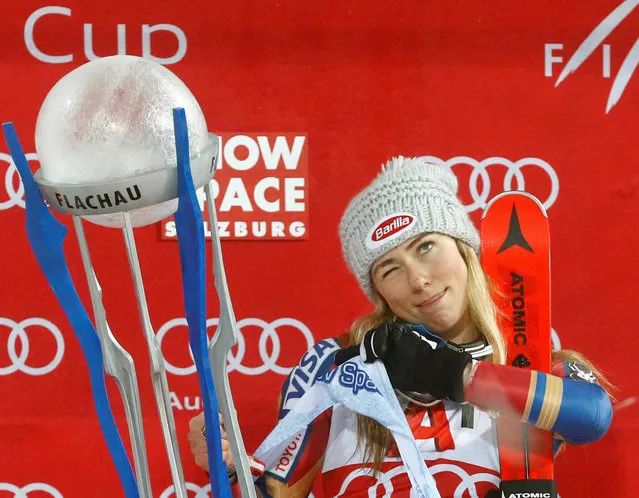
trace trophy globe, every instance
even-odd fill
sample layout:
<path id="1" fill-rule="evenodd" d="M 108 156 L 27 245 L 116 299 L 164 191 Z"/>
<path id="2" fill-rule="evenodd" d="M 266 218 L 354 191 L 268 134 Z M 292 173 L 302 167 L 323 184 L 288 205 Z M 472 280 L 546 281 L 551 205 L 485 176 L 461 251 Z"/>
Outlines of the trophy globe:
<path id="1" fill-rule="evenodd" d="M 41 166 L 35 177 L 44 196 L 54 210 L 78 216 L 102 226 L 123 228 L 124 212 L 128 212 L 133 227 L 154 223 L 174 213 L 177 208 L 176 151 L 172 109 L 184 108 L 187 120 L 192 175 L 196 188 L 206 184 L 212 176 L 217 149 L 217 136 L 208 133 L 204 115 L 196 99 L 187 87 L 177 76 L 160 64 L 136 56 L 119 55 L 95 60 L 78 67 L 59 80 L 47 95 L 38 115 L 35 134 L 35 143 Z"/>

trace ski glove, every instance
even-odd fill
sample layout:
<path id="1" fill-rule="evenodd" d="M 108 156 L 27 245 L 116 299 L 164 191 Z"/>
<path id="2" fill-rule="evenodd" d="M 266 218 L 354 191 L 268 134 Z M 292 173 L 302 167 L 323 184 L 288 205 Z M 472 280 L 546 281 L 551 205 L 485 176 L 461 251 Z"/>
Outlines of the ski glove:
<path id="1" fill-rule="evenodd" d="M 417 392 L 423 394 L 427 393 L 438 399 L 446 399 L 457 402 L 464 402 L 463 375 L 465 368 L 472 360 L 471 355 L 458 348 L 447 346 L 433 348 L 420 333 L 407 324 L 395 322 L 388 322 L 368 331 L 365 335 L 362 343 L 365 354 L 364 362 L 371 363 L 378 359 L 382 360 L 386 368 L 392 385 L 399 390 Z M 352 346 L 337 352 L 335 362 L 339 365 L 360 353 L 360 346 Z"/>

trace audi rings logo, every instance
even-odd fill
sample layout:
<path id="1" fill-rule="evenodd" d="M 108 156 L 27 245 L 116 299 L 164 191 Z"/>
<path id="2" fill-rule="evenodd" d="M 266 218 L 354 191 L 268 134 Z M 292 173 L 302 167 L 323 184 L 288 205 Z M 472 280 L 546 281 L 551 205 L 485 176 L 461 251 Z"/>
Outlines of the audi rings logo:
<path id="1" fill-rule="evenodd" d="M 37 491 L 46 493 L 53 498 L 64 498 L 62 494 L 57 489 L 50 485 L 45 483 L 32 483 L 20 488 L 19 487 L 9 483 L 0 483 L 0 491 L 6 491 L 12 493 L 13 498 L 30 498 L 28 494 Z"/>
<path id="2" fill-rule="evenodd" d="M 480 161 L 467 156 L 458 156 L 445 160 L 432 156 L 424 156 L 420 158 L 430 163 L 448 167 L 461 179 L 456 167 L 464 165 L 473 167 L 468 182 L 468 190 L 472 203 L 465 206 L 469 213 L 479 209 L 484 209 L 490 200 L 501 192 L 515 190 L 526 191 L 538 197 L 547 211 L 552 206 L 558 197 L 559 189 L 559 182 L 558 175 L 549 163 L 539 158 L 529 157 L 514 161 L 501 157 L 491 157 Z M 502 189 L 493 191 L 493 183 L 503 174 L 503 180 Z M 528 178 L 534 176 L 534 188 L 530 188 Z M 466 197 L 462 195 L 462 200 Z"/>
<path id="3" fill-rule="evenodd" d="M 24 194 L 24 188 L 15 165 L 11 156 L 6 153 L 0 152 L 0 163 L 5 162 L 8 166 L 5 173 L 4 184 L 5 195 L 0 196 L 0 211 L 8 209 L 14 206 L 25 207 Z M 27 153 L 25 155 L 28 161 L 37 161 L 39 156 L 35 153 Z"/>
<path id="4" fill-rule="evenodd" d="M 561 342 L 559 337 L 557 333 L 553 327 L 551 330 L 551 341 L 552 349 L 555 351 L 560 351 L 562 348 Z"/>
<path id="5" fill-rule="evenodd" d="M 186 482 L 186 486 L 187 492 L 191 491 L 195 493 L 194 495 L 187 493 L 190 498 L 211 498 L 211 485 L 209 484 L 202 486 L 197 485 L 190 482 Z M 172 484 L 170 487 L 163 491 L 159 498 L 171 498 L 176 497 L 175 488 Z"/>
<path id="6" fill-rule="evenodd" d="M 60 363 L 64 355 L 65 345 L 62 334 L 58 328 L 51 322 L 42 318 L 29 318 L 19 322 L 4 317 L 0 317 L 0 329 L 7 326 L 10 330 L 7 342 L 7 350 L 10 363 L 7 367 L 0 364 L 0 376 L 13 374 L 14 372 L 21 371 L 29 375 L 35 376 L 39 376 L 47 374 L 53 371 Z M 31 327 L 42 327 L 51 333 L 55 339 L 56 349 L 52 359 L 48 363 L 43 366 L 36 367 L 27 365 L 27 359 L 30 353 L 30 340 L 26 330 Z M 18 353 L 17 342 L 20 341 L 20 352 Z"/>
<path id="7" fill-rule="evenodd" d="M 258 318 L 245 318 L 237 322 L 238 330 L 238 342 L 236 352 L 231 351 L 228 356 L 228 372 L 235 370 L 245 375 L 261 375 L 269 370 L 282 375 L 287 375 L 295 365 L 285 366 L 278 363 L 282 349 L 282 343 L 291 344 L 289 340 L 281 341 L 280 332 L 288 334 L 289 330 L 297 330 L 302 336 L 305 341 L 304 349 L 300 349 L 295 357 L 294 364 L 303 353 L 312 347 L 315 342 L 313 335 L 307 326 L 298 320 L 291 318 L 280 318 L 270 323 Z M 261 330 L 258 343 L 258 350 L 261 364 L 254 366 L 249 366 L 244 363 L 247 347 L 245 332 L 248 327 L 255 327 Z M 183 329 L 185 342 L 188 346 L 187 322 L 185 318 L 175 318 L 164 324 L 157 332 L 157 339 L 161 347 L 164 340 L 169 331 L 179 328 Z M 185 376 L 195 373 L 196 369 L 190 349 L 188 347 L 191 360 L 191 364 L 187 366 L 178 366 L 171 364 L 165 357 L 165 367 L 167 371 L 175 375 Z M 206 321 L 207 328 L 217 327 L 219 318 L 211 318 Z M 272 347 L 270 353 L 267 346 L 270 341 Z"/>

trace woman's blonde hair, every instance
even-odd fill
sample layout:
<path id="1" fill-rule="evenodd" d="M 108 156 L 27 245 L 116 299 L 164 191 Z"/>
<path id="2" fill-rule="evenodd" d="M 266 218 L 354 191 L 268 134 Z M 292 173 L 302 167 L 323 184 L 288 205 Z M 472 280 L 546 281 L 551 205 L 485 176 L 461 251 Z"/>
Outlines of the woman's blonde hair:
<path id="1" fill-rule="evenodd" d="M 468 309 L 471 322 L 484 339 L 493 347 L 493 353 L 486 361 L 504 365 L 506 359 L 506 344 L 498 324 L 498 310 L 494 303 L 492 295 L 496 290 L 485 273 L 473 248 L 466 243 L 456 239 L 456 245 L 466 265 L 468 273 L 467 287 Z M 364 459 L 376 472 L 380 470 L 384 457 L 393 441 L 393 437 L 389 430 L 372 419 L 358 414 L 357 419 L 358 430 L 357 435 L 358 448 L 364 447 Z M 356 319 L 350 329 L 350 345 L 359 345 L 367 331 L 382 324 L 396 319 L 395 315 L 382 297 L 373 288 L 373 301 L 376 309 L 370 314 Z M 574 361 L 588 367 L 594 374 L 602 386 L 609 392 L 613 387 L 596 367 L 582 355 L 573 351 L 553 351 L 553 360 Z"/>

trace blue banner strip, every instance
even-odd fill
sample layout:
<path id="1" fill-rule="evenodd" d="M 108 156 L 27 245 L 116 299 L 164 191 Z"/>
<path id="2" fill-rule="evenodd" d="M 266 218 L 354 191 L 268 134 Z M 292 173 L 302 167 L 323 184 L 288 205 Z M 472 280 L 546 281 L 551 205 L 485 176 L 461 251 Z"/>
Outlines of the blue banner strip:
<path id="1" fill-rule="evenodd" d="M 3 129 L 5 139 L 24 186 L 26 203 L 26 230 L 32 250 L 50 286 L 57 298 L 79 342 L 89 369 L 90 379 L 95 407 L 101 428 L 127 498 L 139 498 L 139 492 L 132 468 L 120 436 L 110 407 L 105 384 L 104 362 L 99 337 L 76 291 L 64 256 L 63 245 L 67 230 L 51 213 L 42 198 L 30 169 L 13 124 L 5 122 Z"/>
<path id="2" fill-rule="evenodd" d="M 228 498 L 232 496 L 226 465 L 222 457 L 221 434 L 218 416 L 219 408 L 208 355 L 208 340 L 206 330 L 206 296 L 205 269 L 206 265 L 203 220 L 192 179 L 190 167 L 187 120 L 183 108 L 175 108 L 173 113 L 177 158 L 179 205 L 174 215 L 181 263 L 184 300 L 191 348 L 195 362 L 200 383 L 207 430 L 207 442 L 212 494 L 215 498 Z"/>

